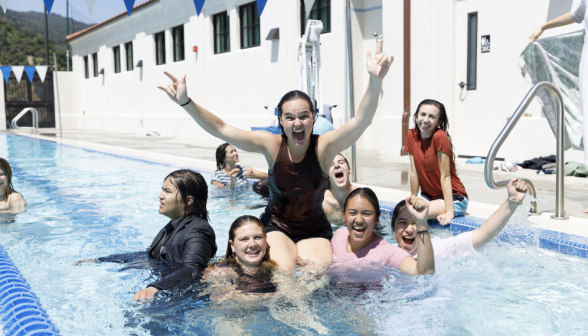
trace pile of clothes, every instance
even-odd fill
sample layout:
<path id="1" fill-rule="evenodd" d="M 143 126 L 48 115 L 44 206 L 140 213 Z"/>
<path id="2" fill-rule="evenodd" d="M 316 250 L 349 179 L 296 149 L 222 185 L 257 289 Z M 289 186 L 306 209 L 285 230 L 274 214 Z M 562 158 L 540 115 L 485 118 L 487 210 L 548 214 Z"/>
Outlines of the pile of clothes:
<path id="1" fill-rule="evenodd" d="M 556 171 L 556 155 L 550 155 L 543 157 L 536 158 L 529 160 L 525 160 L 517 165 L 521 167 L 527 169 L 532 169 L 537 170 L 537 174 L 541 175 L 550 174 L 554 174 Z M 584 177 L 588 177 L 588 165 L 581 163 L 570 161 L 565 163 L 564 168 L 564 175 L 567 176 Z"/>

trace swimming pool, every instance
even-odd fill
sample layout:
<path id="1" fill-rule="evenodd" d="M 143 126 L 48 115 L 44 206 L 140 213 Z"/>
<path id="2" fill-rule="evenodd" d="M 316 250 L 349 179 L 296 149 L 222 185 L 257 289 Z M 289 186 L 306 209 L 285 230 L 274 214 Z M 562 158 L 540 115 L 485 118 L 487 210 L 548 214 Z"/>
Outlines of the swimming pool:
<path id="1" fill-rule="evenodd" d="M 509 234 L 500 235 L 500 241 L 489 244 L 482 254 L 461 260 L 437 262 L 435 275 L 415 278 L 375 265 L 335 267 L 326 278 L 323 274 L 297 274 L 297 278 L 281 283 L 287 290 L 260 299 L 215 301 L 208 296 L 206 285 L 195 285 L 177 292 L 162 295 L 150 304 L 135 304 L 131 300 L 135 291 L 149 284 L 155 275 L 150 268 L 132 268 L 121 271 L 121 265 L 105 263 L 74 266 L 76 260 L 146 250 L 155 235 L 168 221 L 157 213 L 158 196 L 163 178 L 177 167 L 124 158 L 13 135 L 0 135 L 0 156 L 7 158 L 13 167 L 15 188 L 23 194 L 29 204 L 28 211 L 0 225 L 0 242 L 39 300 L 53 324 L 64 335 L 132 335 L 269 334 L 280 333 L 303 334 L 358 334 L 362 333 L 391 334 L 579 334 L 588 328 L 588 286 L 584 278 L 588 272 L 588 260 L 537 248 L 537 238 L 521 217 Z M 245 214 L 259 215 L 261 209 L 246 210 L 246 205 L 260 205 L 264 202 L 252 192 L 219 192 L 211 189 L 208 207 L 217 238 L 218 255 L 222 254 L 226 245 L 228 227 L 235 217 Z M 389 226 L 385 225 L 379 230 L 389 241 L 393 241 Z M 450 231 L 437 229 L 433 235 L 451 235 Z M 381 221 L 390 223 L 388 216 Z"/>

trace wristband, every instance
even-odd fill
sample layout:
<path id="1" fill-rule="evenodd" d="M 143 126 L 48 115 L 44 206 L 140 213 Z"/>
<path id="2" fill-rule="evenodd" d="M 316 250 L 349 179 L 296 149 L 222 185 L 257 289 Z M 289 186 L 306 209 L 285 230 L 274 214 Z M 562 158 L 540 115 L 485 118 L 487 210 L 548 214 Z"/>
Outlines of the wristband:
<path id="1" fill-rule="evenodd" d="M 508 206 L 513 205 L 517 206 L 520 205 L 524 202 L 520 201 L 513 200 L 509 198 L 507 198 L 507 200 L 509 204 L 510 205 Z"/>
<path id="2" fill-rule="evenodd" d="M 190 103 L 191 102 L 191 98 L 189 98 L 188 102 L 185 103 L 180 105 L 182 107 Z"/>
<path id="3" fill-rule="evenodd" d="M 423 230 L 415 232 L 417 233 L 417 234 L 420 238 L 422 243 L 425 244 L 424 238 L 424 234 L 427 233 L 429 233 L 430 235 L 428 228 L 427 230 Z"/>

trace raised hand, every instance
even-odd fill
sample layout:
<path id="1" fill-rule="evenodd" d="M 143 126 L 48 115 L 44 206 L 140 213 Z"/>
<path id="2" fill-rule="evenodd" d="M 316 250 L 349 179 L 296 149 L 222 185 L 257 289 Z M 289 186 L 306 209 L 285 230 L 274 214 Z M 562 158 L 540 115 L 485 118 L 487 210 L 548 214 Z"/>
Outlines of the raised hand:
<path id="1" fill-rule="evenodd" d="M 176 104 L 181 105 L 186 103 L 190 100 L 187 96 L 186 75 L 183 75 L 181 81 L 169 73 L 164 71 L 164 74 L 169 77 L 173 81 L 166 87 L 159 86 L 157 87 L 167 93 L 171 100 L 175 102 Z"/>
<path id="2" fill-rule="evenodd" d="M 406 198 L 406 206 L 410 213 L 414 216 L 417 221 L 426 221 L 427 219 L 429 208 L 429 203 L 424 198 L 413 195 Z"/>
<path id="3" fill-rule="evenodd" d="M 517 177 L 514 177 L 514 178 L 510 180 L 508 184 L 507 183 L 508 198 L 514 201 L 522 202 L 525 197 L 527 193 L 528 188 L 525 182 L 521 180 Z"/>
<path id="4" fill-rule="evenodd" d="M 394 59 L 394 56 L 388 56 L 381 52 L 383 43 L 383 39 L 381 39 L 378 44 L 376 52 L 376 55 L 372 58 L 370 51 L 368 50 L 366 54 L 366 61 L 368 73 L 372 76 L 377 78 L 381 80 L 385 77 Z"/>

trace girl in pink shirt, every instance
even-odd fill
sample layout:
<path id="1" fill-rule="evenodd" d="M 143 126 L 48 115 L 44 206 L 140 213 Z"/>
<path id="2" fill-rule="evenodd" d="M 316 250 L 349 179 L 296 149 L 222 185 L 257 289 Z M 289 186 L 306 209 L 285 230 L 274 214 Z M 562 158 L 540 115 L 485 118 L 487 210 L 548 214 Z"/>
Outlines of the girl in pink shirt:
<path id="1" fill-rule="evenodd" d="M 333 236 L 331 243 L 333 251 L 333 261 L 337 263 L 361 260 L 380 262 L 394 267 L 405 273 L 413 275 L 434 273 L 434 259 L 432 246 L 427 224 L 428 202 L 421 197 L 411 196 L 407 198 L 407 207 L 417 220 L 419 255 L 418 260 L 397 246 L 389 244 L 386 240 L 374 232 L 374 228 L 378 222 L 380 215 L 379 202 L 374 192 L 368 188 L 357 188 L 349 194 L 344 204 L 343 211 L 343 220 L 346 227 L 338 229 Z"/>

